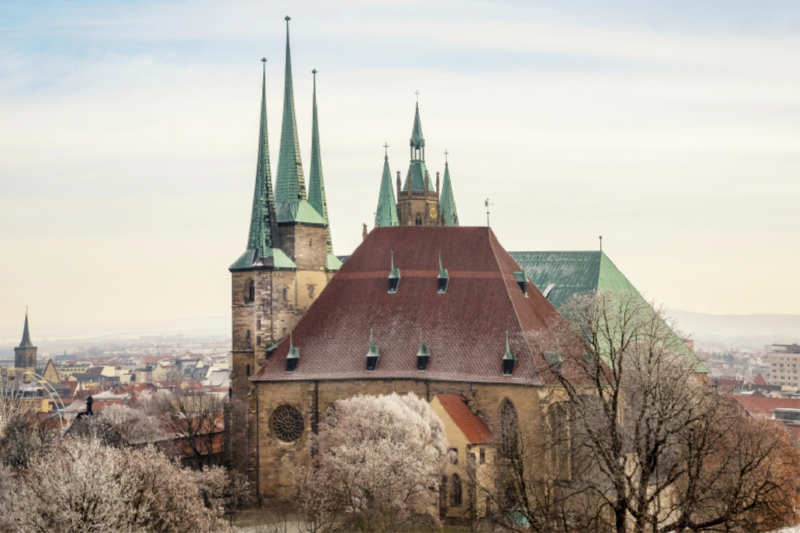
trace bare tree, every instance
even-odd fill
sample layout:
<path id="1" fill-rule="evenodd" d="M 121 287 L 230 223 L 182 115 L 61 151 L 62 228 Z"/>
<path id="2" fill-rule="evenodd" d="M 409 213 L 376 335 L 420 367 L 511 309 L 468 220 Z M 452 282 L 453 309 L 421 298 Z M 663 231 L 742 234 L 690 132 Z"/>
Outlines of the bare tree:
<path id="1" fill-rule="evenodd" d="M 732 530 L 758 518 L 759 528 L 790 523 L 795 515 L 791 505 L 797 498 L 798 472 L 769 466 L 797 463 L 797 451 L 789 448 L 787 440 L 772 432 L 764 445 L 758 432 L 764 429 L 697 378 L 695 362 L 687 360 L 681 341 L 671 330 L 662 310 L 651 306 L 637 295 L 601 293 L 576 298 L 564 312 L 570 324 L 556 324 L 545 334 L 530 337 L 540 363 L 538 378 L 556 385 L 563 398 L 568 420 L 568 447 L 563 464 L 565 486 L 582 488 L 578 493 L 596 502 L 593 511 L 599 518 L 608 517 L 611 531 L 651 532 Z M 566 514 L 564 528 L 577 516 L 572 505 L 560 504 Z M 529 486 L 517 491 L 520 497 L 534 489 Z"/>
<path id="2" fill-rule="evenodd" d="M 159 404 L 165 432 L 173 434 L 177 440 L 183 454 L 196 466 L 200 466 L 204 461 L 208 463 L 220 447 L 224 423 L 223 418 L 222 407 L 216 396 L 203 393 L 181 392 L 170 396 L 160 397 Z"/>
<path id="3" fill-rule="evenodd" d="M 236 470 L 243 473 L 246 471 L 248 458 L 247 421 L 249 406 L 247 402 L 238 399 L 228 398 L 224 405 L 223 463 L 229 470 Z"/>
<path id="4" fill-rule="evenodd" d="M 49 419 L 40 417 L 37 413 L 31 410 L 22 410 L 10 415 L 0 433 L 0 462 L 15 469 L 21 469 L 26 467 L 39 455 L 46 454 L 58 439 L 60 429 L 50 427 Z"/>

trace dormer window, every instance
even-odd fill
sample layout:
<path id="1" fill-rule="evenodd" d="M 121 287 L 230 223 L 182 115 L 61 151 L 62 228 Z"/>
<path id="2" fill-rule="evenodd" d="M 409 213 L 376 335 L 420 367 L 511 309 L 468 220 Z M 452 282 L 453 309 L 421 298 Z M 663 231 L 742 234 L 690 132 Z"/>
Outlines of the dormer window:
<path id="1" fill-rule="evenodd" d="M 379 357 L 379 349 L 373 342 L 373 333 L 371 328 L 370 333 L 370 342 L 368 350 L 366 357 L 367 361 L 367 371 L 374 371 L 377 365 Z"/>
<path id="2" fill-rule="evenodd" d="M 431 352 L 429 347 L 423 344 L 422 339 L 422 332 L 420 329 L 420 341 L 419 348 L 417 356 L 417 367 L 418 371 L 425 371 L 428 363 L 430 359 Z"/>
<path id="3" fill-rule="evenodd" d="M 448 270 L 443 268 L 441 258 L 441 251 L 439 257 L 439 271 L 437 279 L 438 289 L 438 294 L 443 294 L 446 292 L 449 280 Z"/>
<path id="4" fill-rule="evenodd" d="M 292 336 L 290 333 L 290 347 L 289 352 L 286 359 L 286 372 L 294 372 L 299 361 L 299 348 L 293 346 Z"/>
<path id="5" fill-rule="evenodd" d="M 515 279 L 524 295 L 527 297 L 528 295 L 528 282 L 527 277 L 524 272 L 514 272 Z"/>
<path id="6" fill-rule="evenodd" d="M 506 347 L 504 356 L 502 360 L 502 370 L 504 376 L 512 376 L 515 364 L 515 355 L 513 351 L 510 347 L 508 336 L 508 332 L 506 332 Z"/>
<path id="7" fill-rule="evenodd" d="M 400 269 L 394 267 L 393 260 L 393 252 L 391 252 L 391 262 L 390 273 L 388 279 L 388 293 L 392 294 L 396 293 L 398 289 L 401 276 Z"/>

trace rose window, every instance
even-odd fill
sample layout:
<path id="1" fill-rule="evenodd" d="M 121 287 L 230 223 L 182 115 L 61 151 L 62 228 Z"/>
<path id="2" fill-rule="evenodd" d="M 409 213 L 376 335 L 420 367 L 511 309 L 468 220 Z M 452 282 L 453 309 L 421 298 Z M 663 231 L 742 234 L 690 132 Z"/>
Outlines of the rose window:
<path id="1" fill-rule="evenodd" d="M 304 427 L 304 421 L 302 415 L 294 406 L 288 405 L 280 405 L 273 413 L 270 420 L 269 426 L 272 433 L 276 438 L 284 442 L 293 442 L 297 440 L 301 437 Z"/>

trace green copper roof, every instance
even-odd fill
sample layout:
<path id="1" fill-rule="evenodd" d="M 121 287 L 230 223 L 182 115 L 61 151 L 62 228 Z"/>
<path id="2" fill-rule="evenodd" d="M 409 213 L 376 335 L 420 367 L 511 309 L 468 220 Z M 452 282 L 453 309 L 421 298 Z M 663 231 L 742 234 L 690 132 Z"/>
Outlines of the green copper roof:
<path id="1" fill-rule="evenodd" d="M 379 200 L 375 217 L 375 227 L 398 226 L 398 219 L 396 203 L 391 173 L 388 162 L 388 156 L 385 157 L 379 195 Z"/>
<path id="2" fill-rule="evenodd" d="M 310 170 L 309 185 L 308 202 L 324 219 L 326 226 L 326 236 L 327 254 L 333 254 L 331 234 L 325 192 L 323 177 L 318 128 L 317 106 L 316 99 L 316 70 L 313 70 L 314 79 L 313 88 L 313 108 L 312 131 L 311 166 Z"/>
<path id="3" fill-rule="evenodd" d="M 295 223 L 300 223 L 320 225 L 325 225 L 325 221 L 322 217 L 311 205 L 307 200 L 286 202 L 276 204 L 276 216 L 278 224 Z"/>
<path id="4" fill-rule="evenodd" d="M 420 148 L 425 146 L 425 142 L 422 131 L 418 104 L 417 102 L 416 108 L 414 124 L 412 134 L 410 141 L 411 146 L 416 148 Z"/>
<path id="5" fill-rule="evenodd" d="M 26 308 L 24 327 L 22 339 L 19 348 L 23 348 L 34 347 L 31 341 L 30 337 L 28 319 L 28 313 Z"/>
<path id="6" fill-rule="evenodd" d="M 533 283 L 547 298 L 559 312 L 563 312 L 565 305 L 573 296 L 599 290 L 614 292 L 629 292 L 639 296 L 644 303 L 644 298 L 605 254 L 600 251 L 591 251 L 587 252 L 509 252 L 512 257 L 524 271 Z M 696 371 L 707 373 L 707 369 L 691 350 L 680 341 L 680 345 L 686 357 L 696 363 Z"/>
<path id="7" fill-rule="evenodd" d="M 254 250 L 257 257 L 265 256 L 265 251 L 273 246 L 273 233 L 275 221 L 274 216 L 274 199 L 272 190 L 268 143 L 266 105 L 265 74 L 265 60 L 261 60 L 264 64 L 262 75 L 262 95 L 259 134 L 257 167 L 249 236 L 248 237 L 247 250 Z"/>
<path id="8" fill-rule="evenodd" d="M 440 210 L 442 214 L 445 226 L 459 226 L 457 211 L 452 188 L 448 162 L 445 166 L 444 179 L 440 199 Z"/>
<path id="9" fill-rule="evenodd" d="M 267 250 L 265 255 L 260 256 L 256 256 L 253 250 L 248 249 L 230 266 L 229 271 L 250 270 L 256 268 L 295 269 L 296 265 L 280 248 L 271 248 Z"/>
<path id="10" fill-rule="evenodd" d="M 294 105 L 289 38 L 289 17 L 286 17 L 287 27 L 284 99 L 283 117 L 279 158 L 279 164 L 277 173 L 275 199 L 276 202 L 288 202 L 306 199 L 306 192 L 298 139 Z"/>
<path id="11" fill-rule="evenodd" d="M 341 267 L 343 263 L 334 255 L 328 252 L 326 259 L 326 270 L 331 271 L 338 271 Z"/>

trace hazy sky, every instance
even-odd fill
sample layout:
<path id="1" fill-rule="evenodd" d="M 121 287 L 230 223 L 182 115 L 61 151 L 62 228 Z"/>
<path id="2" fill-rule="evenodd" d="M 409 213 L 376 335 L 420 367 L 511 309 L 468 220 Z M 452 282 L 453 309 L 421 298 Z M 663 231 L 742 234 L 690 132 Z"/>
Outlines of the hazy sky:
<path id="1" fill-rule="evenodd" d="M 443 170 L 444 150 L 448 149 L 455 196 L 462 225 L 485 225 L 484 198 L 492 198 L 492 227 L 507 250 L 595 250 L 602 233 L 605 251 L 640 291 L 673 309 L 717 313 L 800 313 L 800 15 L 797 1 L 680 1 L 368 2 L 237 1 L 1 2 L 0 27 L 0 326 L 20 325 L 26 304 L 37 326 L 122 324 L 227 314 L 230 304 L 228 267 L 245 249 L 255 172 L 262 55 L 267 57 L 268 113 L 272 168 L 277 169 L 283 91 L 285 15 L 292 16 L 292 52 L 298 128 L 307 175 L 310 146 L 312 69 L 316 67 L 323 165 L 335 252 L 348 255 L 361 240 L 361 223 L 371 222 L 378 195 L 384 143 L 388 141 L 391 170 L 406 173 L 415 94 L 418 89 L 430 171 Z"/>

